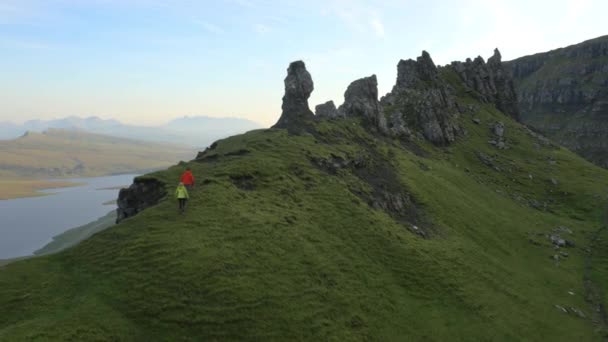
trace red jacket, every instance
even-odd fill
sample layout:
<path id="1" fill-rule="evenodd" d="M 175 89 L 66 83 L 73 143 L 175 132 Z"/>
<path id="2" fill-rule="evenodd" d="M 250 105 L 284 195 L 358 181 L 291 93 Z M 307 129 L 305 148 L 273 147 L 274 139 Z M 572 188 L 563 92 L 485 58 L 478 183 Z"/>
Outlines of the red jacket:
<path id="1" fill-rule="evenodd" d="M 181 178 L 181 182 L 185 185 L 194 185 L 195 180 L 193 175 L 191 171 L 186 171 L 182 174 Z"/>

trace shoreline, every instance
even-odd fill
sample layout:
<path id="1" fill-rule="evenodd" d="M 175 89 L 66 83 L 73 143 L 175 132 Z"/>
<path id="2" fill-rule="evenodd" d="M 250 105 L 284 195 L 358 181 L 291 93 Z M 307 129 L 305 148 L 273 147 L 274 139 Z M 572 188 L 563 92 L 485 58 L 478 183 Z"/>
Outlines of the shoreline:
<path id="1" fill-rule="evenodd" d="M 35 179 L 31 180 L 25 179 L 6 179 L 4 180 L 0 180 L 0 200 L 11 200 L 23 198 L 41 197 L 42 196 L 52 195 L 52 193 L 42 192 L 44 190 L 60 189 L 62 188 L 75 187 L 87 184 L 83 182 L 73 182 L 57 180 L 41 180 Z"/>

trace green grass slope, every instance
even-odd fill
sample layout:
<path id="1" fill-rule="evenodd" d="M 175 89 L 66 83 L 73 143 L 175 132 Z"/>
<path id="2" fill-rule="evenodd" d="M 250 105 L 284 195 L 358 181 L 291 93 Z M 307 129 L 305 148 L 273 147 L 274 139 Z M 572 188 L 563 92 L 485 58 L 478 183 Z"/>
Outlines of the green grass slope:
<path id="1" fill-rule="evenodd" d="M 42 340 L 380 340 L 467 340 L 600 340 L 607 337 L 601 310 L 608 285 L 608 238 L 604 221 L 608 172 L 587 162 L 567 150 L 544 144 L 525 128 L 489 106 L 479 105 L 477 113 L 461 118 L 468 134 L 449 147 L 437 148 L 420 141 L 411 144 L 368 134 L 356 120 L 321 121 L 314 135 L 290 136 L 283 130 L 260 130 L 222 140 L 200 160 L 187 163 L 202 182 L 192 193 L 187 213 L 180 215 L 172 197 L 130 219 L 97 234 L 74 247 L 54 255 L 16 262 L 0 269 L 0 341 Z M 488 144 L 494 121 L 505 122 L 508 150 L 498 150 Z M 166 182 L 170 195 L 184 166 L 177 166 L 149 175 Z M 389 193 L 408 193 L 401 212 L 376 204 Z M 546 236 L 562 225 L 570 230 L 561 234 L 576 246 L 556 250 Z M 427 234 L 427 239 L 415 233 L 414 225 Z M 474 102 L 461 96 L 462 105 Z M 349 164 L 329 161 L 357 160 Z"/>
<path id="2" fill-rule="evenodd" d="M 100 231 L 106 229 L 114 224 L 116 220 L 116 211 L 112 210 L 107 214 L 90 223 L 70 229 L 58 235 L 53 237 L 53 240 L 40 249 L 35 251 L 34 254 L 39 256 L 49 254 L 56 253 L 72 246 Z"/>

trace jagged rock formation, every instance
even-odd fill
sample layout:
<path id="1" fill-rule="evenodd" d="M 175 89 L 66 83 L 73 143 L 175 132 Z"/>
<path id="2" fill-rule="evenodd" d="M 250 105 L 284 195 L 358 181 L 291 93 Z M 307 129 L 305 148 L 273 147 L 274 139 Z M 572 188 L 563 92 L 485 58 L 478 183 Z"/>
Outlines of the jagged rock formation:
<path id="1" fill-rule="evenodd" d="M 372 131 L 408 139 L 414 137 L 428 140 L 437 145 L 447 145 L 454 141 L 456 137 L 464 132 L 458 123 L 459 113 L 465 109 L 459 107 L 456 101 L 455 92 L 433 61 L 428 52 L 424 51 L 416 60 L 402 60 L 398 63 L 396 83 L 391 92 L 378 101 L 378 83 L 375 75 L 359 79 L 349 85 L 344 95 L 344 102 L 337 110 L 332 100 L 315 107 L 317 118 L 358 117 L 364 119 L 364 125 Z M 481 57 L 464 63 L 454 62 L 450 67 L 462 80 L 466 88 L 482 101 L 495 104 L 497 108 L 517 120 L 519 115 L 513 83 L 509 73 L 504 71 L 499 51 L 495 50 L 494 55 L 486 64 Z M 292 132 L 306 130 L 314 116 L 308 107 L 308 98 L 313 89 L 312 80 L 302 61 L 297 61 L 290 64 L 285 82 L 285 95 L 283 99 L 283 112 L 275 127 L 286 128 Z M 500 138 L 501 146 L 505 144 Z"/>
<path id="2" fill-rule="evenodd" d="M 344 95 L 345 100 L 338 110 L 339 114 L 348 117 L 361 117 L 365 118 L 373 130 L 378 130 L 383 133 L 387 132 L 386 120 L 383 109 L 378 100 L 378 86 L 376 75 L 372 75 L 352 82 L 348 87 Z"/>
<path id="3" fill-rule="evenodd" d="M 273 127 L 276 128 L 286 128 L 291 132 L 296 133 L 300 131 L 306 126 L 308 122 L 314 119 L 314 115 L 309 108 L 308 99 L 314 89 L 314 85 L 310 74 L 306 69 L 304 62 L 300 61 L 295 61 L 290 64 L 287 71 L 287 76 L 284 81 L 285 87 L 285 94 L 283 98 L 282 109 L 282 114 L 278 121 Z"/>
<path id="4" fill-rule="evenodd" d="M 327 102 L 316 106 L 315 109 L 315 115 L 320 118 L 337 118 L 339 115 L 338 111 L 333 101 L 327 101 Z"/>
<path id="5" fill-rule="evenodd" d="M 391 92 L 382 98 L 381 102 L 389 116 L 388 129 L 391 133 L 398 135 L 409 135 L 412 129 L 421 131 L 424 137 L 435 144 L 442 145 L 451 143 L 461 131 L 457 122 L 459 112 L 454 98 L 447 83 L 439 75 L 438 70 L 428 53 L 425 50 L 417 60 L 401 60 L 398 65 L 398 74 L 396 84 Z"/>
<path id="6" fill-rule="evenodd" d="M 499 110 L 517 120 L 519 120 L 519 112 L 516 93 L 514 87 L 513 82 L 508 72 L 503 67 L 499 50 L 495 48 L 493 56 L 489 58 L 487 64 L 481 56 L 479 56 L 473 60 L 468 59 L 464 62 L 452 62 L 451 66 L 458 74 L 463 81 L 468 91 L 473 93 L 473 95 L 484 102 L 490 103 L 494 103 Z"/>
<path id="7" fill-rule="evenodd" d="M 157 204 L 166 194 L 164 183 L 154 178 L 144 178 L 140 177 L 134 179 L 134 182 L 127 188 L 121 189 L 117 200 L 117 216 L 116 223 L 119 223 L 125 219 L 136 215 L 140 212 L 147 208 Z"/>
<path id="8" fill-rule="evenodd" d="M 565 146 L 598 165 L 608 168 L 608 35 L 564 48 L 524 57 L 505 63 L 515 81 L 521 112 L 522 122 L 533 127 L 557 142 Z"/>

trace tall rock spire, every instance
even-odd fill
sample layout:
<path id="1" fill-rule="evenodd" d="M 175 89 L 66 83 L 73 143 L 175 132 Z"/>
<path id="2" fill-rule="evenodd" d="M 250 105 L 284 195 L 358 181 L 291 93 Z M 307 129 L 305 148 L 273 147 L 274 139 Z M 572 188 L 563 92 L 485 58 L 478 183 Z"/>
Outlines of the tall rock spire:
<path id="1" fill-rule="evenodd" d="M 295 61 L 290 64 L 287 70 L 287 76 L 284 81 L 285 87 L 285 93 L 283 97 L 282 110 L 282 114 L 278 121 L 273 127 L 276 128 L 287 128 L 291 133 L 296 133 L 302 130 L 308 123 L 314 119 L 314 114 L 310 109 L 308 103 L 308 99 L 314 89 L 314 85 L 310 74 L 307 70 L 303 61 Z"/>

